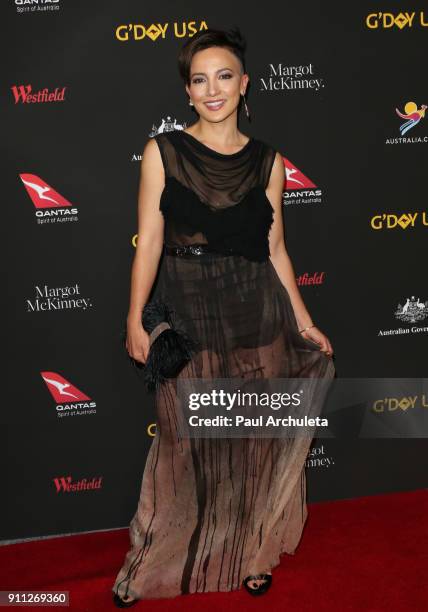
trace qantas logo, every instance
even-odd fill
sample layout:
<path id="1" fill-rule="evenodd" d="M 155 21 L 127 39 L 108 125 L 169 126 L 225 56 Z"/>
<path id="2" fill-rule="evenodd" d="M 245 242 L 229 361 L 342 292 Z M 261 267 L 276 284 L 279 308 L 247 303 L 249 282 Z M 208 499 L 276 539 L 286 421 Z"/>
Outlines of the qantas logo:
<path id="1" fill-rule="evenodd" d="M 92 414 L 96 413 L 96 402 L 60 375 L 51 371 L 42 371 L 41 375 L 47 386 L 56 404 L 57 413 L 59 417 Z"/>
<path id="2" fill-rule="evenodd" d="M 51 223 L 61 221 L 77 221 L 77 207 L 72 207 L 71 203 L 37 175 L 24 173 L 19 175 L 33 204 L 36 209 L 36 215 L 38 223 Z"/>
<path id="3" fill-rule="evenodd" d="M 67 207 L 72 204 L 36 175 L 30 174 L 20 174 L 20 177 L 25 186 L 28 193 L 35 207 L 38 208 Z"/>
<path id="4" fill-rule="evenodd" d="M 14 0 L 16 10 L 18 14 L 29 13 L 39 13 L 43 12 L 46 14 L 49 12 L 59 11 L 60 7 L 59 0 Z"/>
<path id="5" fill-rule="evenodd" d="M 321 203 L 322 190 L 305 175 L 293 164 L 287 158 L 283 157 L 284 167 L 285 165 L 286 177 L 284 183 L 283 203 L 286 205 L 295 204 L 306 204 Z"/>
<path id="6" fill-rule="evenodd" d="M 286 171 L 286 183 L 285 185 L 286 189 L 316 188 L 316 185 L 298 169 L 287 159 L 283 157 Z"/>

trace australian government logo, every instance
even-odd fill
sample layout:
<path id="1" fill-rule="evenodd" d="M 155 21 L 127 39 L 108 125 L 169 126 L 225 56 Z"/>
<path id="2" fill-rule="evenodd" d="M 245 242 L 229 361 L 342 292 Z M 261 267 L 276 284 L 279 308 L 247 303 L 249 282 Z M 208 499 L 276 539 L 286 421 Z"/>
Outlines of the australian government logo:
<path id="1" fill-rule="evenodd" d="M 428 333 L 428 326 L 423 323 L 428 316 L 428 299 L 425 302 L 421 301 L 419 297 L 412 296 L 406 298 L 406 300 L 398 304 L 394 314 L 396 319 L 405 324 L 405 327 L 401 327 L 385 330 L 379 330 L 378 336 L 401 335 L 409 334 Z"/>
<path id="2" fill-rule="evenodd" d="M 148 137 L 153 137 L 161 133 L 165 132 L 169 132 L 177 130 L 184 130 L 187 126 L 186 122 L 178 122 L 177 119 L 172 120 L 171 116 L 167 116 L 167 118 L 162 118 L 161 122 L 158 127 L 154 123 Z"/>
<path id="3" fill-rule="evenodd" d="M 165 132 L 170 132 L 176 130 L 184 130 L 187 126 L 187 122 L 178 122 L 176 118 L 172 119 L 172 117 L 168 115 L 166 118 L 162 118 L 158 126 L 154 122 L 148 135 L 151 139 L 158 134 Z M 131 157 L 132 162 L 142 160 L 142 153 L 134 153 Z"/>

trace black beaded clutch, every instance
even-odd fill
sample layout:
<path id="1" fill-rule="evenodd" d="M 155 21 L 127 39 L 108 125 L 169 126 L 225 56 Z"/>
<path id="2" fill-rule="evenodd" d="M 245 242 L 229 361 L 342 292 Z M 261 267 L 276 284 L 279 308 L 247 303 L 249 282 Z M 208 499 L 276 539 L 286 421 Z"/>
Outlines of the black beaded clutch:
<path id="1" fill-rule="evenodd" d="M 160 299 L 154 299 L 145 305 L 142 315 L 142 324 L 149 336 L 150 347 L 145 365 L 129 356 L 132 363 L 137 369 L 142 371 L 143 380 L 147 389 L 151 391 L 155 390 L 169 378 L 174 378 L 191 359 L 198 346 L 197 342 L 185 332 L 174 327 L 172 320 L 172 308 Z"/>

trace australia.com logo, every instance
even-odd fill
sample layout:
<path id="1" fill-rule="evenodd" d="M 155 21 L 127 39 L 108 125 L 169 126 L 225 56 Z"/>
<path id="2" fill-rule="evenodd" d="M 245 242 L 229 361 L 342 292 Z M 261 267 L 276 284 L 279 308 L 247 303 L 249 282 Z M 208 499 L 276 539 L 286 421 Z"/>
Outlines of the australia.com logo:
<path id="1" fill-rule="evenodd" d="M 283 205 L 295 205 L 318 204 L 322 202 L 322 190 L 306 176 L 294 165 L 290 162 L 287 158 L 283 157 L 286 174 L 286 178 L 284 182 L 283 201 Z"/>
<path id="2" fill-rule="evenodd" d="M 63 196 L 37 175 L 24 173 L 19 175 L 35 208 L 35 216 L 38 224 L 45 224 L 49 223 L 78 221 L 78 209 L 74 206 Z"/>
<path id="3" fill-rule="evenodd" d="M 400 144 L 413 144 L 428 143 L 428 136 L 423 133 L 426 129 L 421 131 L 425 123 L 424 119 L 426 114 L 427 104 L 418 104 L 412 100 L 405 103 L 403 108 L 395 107 L 395 114 L 396 132 L 400 131 L 400 136 L 388 136 L 385 140 L 385 144 L 389 145 Z"/>
<path id="4" fill-rule="evenodd" d="M 96 413 L 96 402 L 59 374 L 51 371 L 42 371 L 41 376 L 49 390 L 52 397 L 56 404 L 56 409 L 58 417 L 82 416 Z"/>

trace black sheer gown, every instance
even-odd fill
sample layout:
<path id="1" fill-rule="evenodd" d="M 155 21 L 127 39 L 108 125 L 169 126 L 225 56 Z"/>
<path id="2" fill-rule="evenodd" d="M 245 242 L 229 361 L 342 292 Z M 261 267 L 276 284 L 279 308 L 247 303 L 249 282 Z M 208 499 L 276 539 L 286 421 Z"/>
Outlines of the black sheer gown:
<path id="1" fill-rule="evenodd" d="M 285 438 L 184 439 L 177 430 L 177 378 L 334 378 L 333 361 L 299 333 L 289 296 L 269 258 L 268 232 L 273 219 L 273 209 L 265 193 L 276 151 L 263 141 L 252 137 L 238 153 L 224 155 L 208 147 L 187 132 L 177 130 L 158 134 L 155 138 L 160 149 L 166 176 L 160 207 L 165 219 L 165 245 L 207 244 L 217 252 L 185 256 L 163 255 L 153 296 L 158 296 L 172 304 L 176 312 L 176 323 L 200 342 L 200 350 L 175 379 L 171 379 L 156 392 L 157 430 L 148 454 L 143 476 L 139 503 L 129 529 L 131 547 L 112 587 L 120 596 L 144 599 L 207 591 L 230 591 L 240 588 L 245 576 L 267 572 L 279 564 L 281 553 L 295 554 L 307 516 L 305 462 L 311 441 L 309 437 Z"/>

